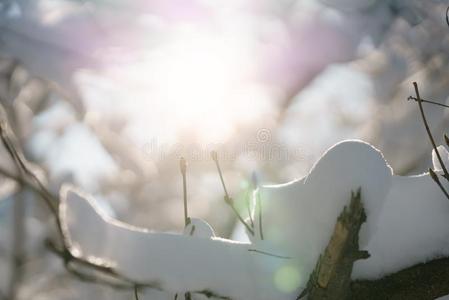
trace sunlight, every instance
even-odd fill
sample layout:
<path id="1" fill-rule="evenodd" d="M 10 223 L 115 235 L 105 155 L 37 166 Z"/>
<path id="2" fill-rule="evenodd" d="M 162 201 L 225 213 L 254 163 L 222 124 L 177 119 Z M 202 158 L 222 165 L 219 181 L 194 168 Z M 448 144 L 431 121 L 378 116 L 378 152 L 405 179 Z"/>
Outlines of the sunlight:
<path id="1" fill-rule="evenodd" d="M 164 130 L 176 135 L 182 132 L 191 132 L 199 142 L 206 143 L 227 140 L 235 130 L 238 123 L 245 122 L 245 116 L 250 115 L 247 98 L 252 98 L 261 96 L 260 90 L 254 88 L 250 81 L 252 68 L 250 59 L 244 43 L 240 40 L 215 36 L 211 34 L 191 30 L 183 28 L 172 40 L 157 48 L 147 51 L 138 63 L 127 65 L 125 70 L 120 69 L 121 74 L 125 73 L 126 80 L 132 87 L 133 98 L 144 99 L 142 105 L 134 106 L 135 112 L 144 120 L 148 119 L 141 114 L 157 111 L 161 120 L 164 116 L 170 121 L 164 124 Z M 142 122 L 142 126 L 150 126 Z"/>
<path id="2" fill-rule="evenodd" d="M 185 129 L 195 128 L 200 138 L 208 139 L 216 135 L 225 139 L 231 132 L 232 112 L 230 103 L 231 99 L 225 99 L 229 96 L 229 92 L 238 83 L 233 76 L 233 66 L 239 59 L 231 45 L 225 45 L 221 41 L 211 40 L 182 39 L 164 50 L 166 56 L 154 66 L 155 84 L 154 88 L 158 99 L 170 108 L 173 108 L 173 118 L 177 122 L 176 126 Z"/>

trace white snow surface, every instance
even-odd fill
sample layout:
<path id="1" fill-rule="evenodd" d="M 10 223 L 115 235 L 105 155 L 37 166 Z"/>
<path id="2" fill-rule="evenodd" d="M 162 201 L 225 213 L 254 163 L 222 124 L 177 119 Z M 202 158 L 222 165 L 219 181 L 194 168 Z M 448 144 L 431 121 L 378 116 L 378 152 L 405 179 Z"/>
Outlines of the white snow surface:
<path id="1" fill-rule="evenodd" d="M 378 223 L 378 230 L 367 245 L 367 250 L 372 254 L 369 259 L 356 262 L 353 272 L 353 278 L 359 278 L 374 279 L 410 266 L 427 261 L 436 257 L 449 255 L 449 229 L 448 225 L 449 201 L 431 178 L 429 173 L 416 176 L 393 176 L 393 181 Z M 445 165 L 449 158 L 448 152 L 444 146 L 438 146 L 439 152 Z M 434 168 L 439 175 L 441 168 L 437 160 L 433 158 Z M 442 177 L 440 181 L 448 191 L 449 186 Z"/>
<path id="2" fill-rule="evenodd" d="M 441 145 L 437 147 L 438 153 L 439 153 L 444 165 L 447 167 L 449 167 L 449 154 L 445 146 Z M 432 160 L 435 172 L 436 171 L 442 171 L 442 167 L 439 161 L 436 153 L 435 150 L 432 150 Z"/>
<path id="3" fill-rule="evenodd" d="M 145 292 L 145 296 L 151 294 L 151 299 L 168 299 L 176 293 L 192 292 L 208 290 L 231 299 L 294 299 L 303 289 L 319 255 L 327 245 L 337 218 L 344 206 L 349 203 L 351 192 L 361 189 L 363 203 L 367 213 L 367 223 L 363 225 L 360 235 L 360 247 L 369 251 L 371 255 L 369 259 L 355 262 L 353 278 L 377 278 L 415 264 L 443 255 L 449 255 L 449 202 L 427 174 L 408 177 L 395 176 L 379 151 L 367 143 L 352 140 L 339 143 L 330 148 L 313 167 L 307 177 L 281 185 L 260 186 L 254 196 L 255 237 L 248 233 L 251 243 L 242 243 L 216 237 L 212 228 L 204 221 L 192 218 L 183 235 L 179 234 L 153 232 L 122 223 L 102 213 L 95 201 L 72 187 L 63 187 L 62 192 L 60 212 L 64 228 L 73 245 L 72 251 L 87 256 L 100 257 L 114 264 L 118 271 L 139 282 L 157 283 L 165 292 Z M 259 204 L 261 204 L 263 242 L 258 222 Z M 441 151 L 445 160 L 449 159 L 447 152 Z"/>

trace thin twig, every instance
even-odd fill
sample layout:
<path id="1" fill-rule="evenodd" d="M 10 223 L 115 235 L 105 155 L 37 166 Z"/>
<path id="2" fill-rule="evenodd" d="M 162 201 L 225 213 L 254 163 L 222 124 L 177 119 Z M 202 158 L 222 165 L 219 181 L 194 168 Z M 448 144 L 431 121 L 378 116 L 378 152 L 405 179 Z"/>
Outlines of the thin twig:
<path id="1" fill-rule="evenodd" d="M 13 232 L 11 270 L 11 274 L 8 292 L 8 298 L 12 300 L 16 299 L 17 291 L 23 276 L 24 270 L 24 261 L 25 257 L 24 242 L 26 238 L 25 219 L 25 201 L 23 196 L 23 192 L 19 189 L 14 196 L 13 209 Z M 22 176 L 22 168 L 19 159 L 14 159 L 14 157 L 11 146 L 8 144 L 8 140 L 4 138 L 4 132 L 3 128 L 4 124 L 0 124 L 0 133 L 2 136 L 2 141 L 6 149 L 13 159 L 15 166 L 19 176 Z"/>
<path id="2" fill-rule="evenodd" d="M 222 173 L 218 160 L 218 155 L 216 151 L 212 151 L 211 153 L 211 157 L 214 161 L 216 165 L 219 175 L 223 189 L 224 189 L 225 197 L 229 199 L 230 198 L 225 184 L 224 181 Z"/>
<path id="3" fill-rule="evenodd" d="M 47 205 L 53 214 L 57 214 L 57 202 L 52 201 L 53 196 L 45 187 L 40 181 L 38 177 L 28 168 L 25 162 L 25 158 L 19 152 L 14 145 L 14 144 L 8 134 L 7 126 L 4 122 L 0 122 L 0 136 L 1 140 L 7 151 L 10 156 L 15 163 L 18 169 L 19 175 L 17 178 L 23 178 L 20 173 L 23 171 L 24 173 L 32 178 L 39 187 L 41 196 L 46 200 Z M 24 184 L 24 182 L 19 182 L 20 184 Z M 15 181 L 20 181 L 19 179 Z"/>
<path id="4" fill-rule="evenodd" d="M 263 230 L 262 221 L 262 203 L 259 192 L 258 194 L 257 192 L 256 196 L 257 201 L 258 205 L 257 204 L 258 210 L 258 215 L 259 231 L 261 240 L 264 240 Z"/>
<path id="5" fill-rule="evenodd" d="M 17 149 L 12 141 L 12 138 L 8 135 L 8 131 L 7 126 L 5 122 L 0 122 L 0 138 L 7 151 L 11 158 L 15 163 L 18 169 L 18 173 L 19 173 L 17 177 L 24 178 L 24 174 L 30 177 L 36 183 L 38 188 L 40 191 L 39 193 L 42 197 L 53 215 L 54 215 L 57 225 L 58 232 L 65 247 L 69 249 L 69 244 L 67 239 L 64 234 L 58 212 L 58 206 L 59 202 L 58 198 L 53 195 L 44 185 L 39 179 L 28 167 L 24 157 L 21 155 L 19 150 Z M 27 182 L 26 180 L 22 180 L 20 181 Z M 3 174 L 6 175 L 5 171 Z"/>
<path id="6" fill-rule="evenodd" d="M 278 258 L 283 259 L 292 259 L 292 257 L 278 255 L 263 251 L 255 249 L 248 249 L 249 252 L 253 252 L 269 256 Z"/>
<path id="7" fill-rule="evenodd" d="M 8 129 L 5 122 L 0 122 L 0 136 L 3 144 L 11 157 L 16 164 L 19 170 L 25 172 L 26 175 L 30 176 L 42 191 L 45 194 L 46 198 L 52 198 L 52 194 L 46 189 L 44 185 L 34 173 L 27 167 L 26 160 L 24 156 L 14 145 L 11 138 L 8 135 Z M 50 206 L 54 213 L 57 213 L 57 203 L 53 203 L 49 202 L 48 205 Z"/>
<path id="8" fill-rule="evenodd" d="M 430 141 L 439 161 L 443 171 L 444 175 L 444 176 L 448 181 L 449 179 L 449 175 L 445 165 L 444 164 L 440 154 L 438 150 L 434 139 L 429 127 L 423 108 L 422 104 L 422 100 L 420 96 L 418 86 L 416 82 L 413 82 L 414 87 L 418 104 L 423 122 Z"/>
<path id="9" fill-rule="evenodd" d="M 188 215 L 187 193 L 186 173 L 187 165 L 185 158 L 181 157 L 180 162 L 180 170 L 182 175 L 183 183 L 183 194 L 184 212 L 184 216 L 185 226 L 189 225 L 190 223 L 190 219 Z"/>
<path id="10" fill-rule="evenodd" d="M 432 104 L 443 107 L 448 108 L 449 108 L 449 105 L 444 104 L 433 101 L 422 99 L 421 100 L 422 102 Z M 409 96 L 407 100 L 413 100 L 417 102 L 418 102 L 418 99 L 416 97 L 410 96 Z"/>
<path id="11" fill-rule="evenodd" d="M 191 293 L 195 294 L 199 294 L 205 296 L 206 298 L 210 298 L 226 300 L 232 300 L 231 298 L 224 296 L 220 295 L 216 293 L 206 289 L 207 290 L 198 291 L 194 291 Z"/>
<path id="12" fill-rule="evenodd" d="M 446 10 L 446 22 L 449 27 L 449 5 Z"/>
<path id="13" fill-rule="evenodd" d="M 14 227 L 13 242 L 11 266 L 11 275 L 8 293 L 8 298 L 12 300 L 16 299 L 18 288 L 23 277 L 24 273 L 24 267 L 25 253 L 24 244 L 26 239 L 25 220 L 25 201 L 24 196 L 22 191 L 18 191 L 14 197 Z"/>
<path id="14" fill-rule="evenodd" d="M 225 197 L 225 201 L 232 209 L 234 213 L 242 224 L 243 224 L 248 231 L 249 232 L 254 236 L 254 230 L 248 225 L 240 214 L 235 206 L 231 203 L 232 199 L 233 198 L 227 198 L 229 200 L 226 200 L 226 196 Z"/>
<path id="15" fill-rule="evenodd" d="M 16 175 L 0 166 L 0 174 L 7 178 L 11 179 L 12 180 L 21 185 L 25 186 L 30 189 L 41 197 L 45 202 L 47 206 L 50 210 L 56 214 L 57 214 L 57 210 L 53 210 L 54 207 L 52 203 L 47 201 L 49 200 L 48 199 L 45 193 L 43 193 L 42 189 L 39 188 L 25 179 L 21 176 Z"/>
<path id="16" fill-rule="evenodd" d="M 449 199 L 449 195 L 445 188 L 443 186 L 439 179 L 437 174 L 431 169 L 429 169 L 429 173 L 431 177 L 437 184 L 446 197 L 447 198 Z"/>
<path id="17" fill-rule="evenodd" d="M 221 169 L 219 164 L 217 152 L 216 151 L 212 151 L 211 153 L 211 157 L 214 161 L 216 165 L 222 185 L 225 194 L 224 199 L 227 204 L 231 207 L 234 213 L 241 223 L 244 225 L 248 232 L 250 232 L 254 237 L 254 230 L 248 225 L 240 214 L 236 207 L 235 207 L 233 199 L 229 196 L 223 177 Z"/>
<path id="18" fill-rule="evenodd" d="M 138 289 L 137 284 L 134 288 L 134 292 L 135 300 L 139 300 L 138 291 Z"/>
<path id="19" fill-rule="evenodd" d="M 257 190 L 259 185 L 257 174 L 254 172 L 253 171 L 252 178 L 252 182 L 255 194 L 255 203 L 256 211 L 258 214 L 259 232 L 261 240 L 264 240 L 263 230 L 262 221 L 262 205 L 259 191 Z"/>
<path id="20" fill-rule="evenodd" d="M 251 199 L 249 191 L 247 190 L 245 194 L 245 202 L 249 219 L 250 220 L 250 224 L 251 228 L 254 228 L 254 223 L 251 210 L 250 197 Z"/>

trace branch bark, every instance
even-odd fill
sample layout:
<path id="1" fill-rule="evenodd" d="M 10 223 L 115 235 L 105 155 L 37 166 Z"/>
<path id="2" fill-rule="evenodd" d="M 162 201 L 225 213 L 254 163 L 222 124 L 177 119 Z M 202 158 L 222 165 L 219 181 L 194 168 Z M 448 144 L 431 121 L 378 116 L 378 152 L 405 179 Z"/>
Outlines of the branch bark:
<path id="1" fill-rule="evenodd" d="M 310 277 L 307 289 L 298 297 L 301 298 L 307 294 L 309 300 L 321 299 L 338 300 L 350 298 L 350 292 L 351 276 L 354 262 L 360 259 L 365 259 L 369 257 L 368 251 L 360 251 L 359 246 L 359 232 L 362 225 L 366 220 L 366 215 L 361 200 L 360 188 L 356 193 L 351 193 L 351 199 L 349 207 L 345 206 L 342 212 L 338 218 L 330 241 L 323 255 L 321 255 L 313 272 Z"/>
<path id="2" fill-rule="evenodd" d="M 351 287 L 352 299 L 369 300 L 399 300 L 403 299 L 412 300 L 432 300 L 449 294 L 449 258 L 445 258 L 435 259 L 425 263 L 421 263 L 384 277 L 380 279 L 371 281 L 367 280 L 359 281 L 355 281 L 351 283 Z"/>
<path id="3" fill-rule="evenodd" d="M 412 266 L 376 280 L 361 280 L 351 281 L 351 276 L 353 264 L 357 259 L 365 259 L 369 257 L 368 252 L 359 250 L 358 237 L 361 225 L 365 222 L 366 218 L 361 200 L 360 193 L 352 194 L 349 210 L 345 207 L 335 224 L 334 232 L 324 253 L 319 259 L 316 267 L 310 278 L 307 289 L 302 293 L 300 297 L 307 295 L 309 300 L 322 299 L 379 300 L 432 300 L 449 294 L 449 257 L 435 259 Z"/>

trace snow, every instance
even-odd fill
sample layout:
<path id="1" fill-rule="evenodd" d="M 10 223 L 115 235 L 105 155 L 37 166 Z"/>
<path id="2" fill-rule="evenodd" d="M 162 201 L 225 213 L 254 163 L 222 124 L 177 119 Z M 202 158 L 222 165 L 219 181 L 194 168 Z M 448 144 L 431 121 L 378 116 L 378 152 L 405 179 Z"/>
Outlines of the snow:
<path id="1" fill-rule="evenodd" d="M 392 170 L 385 161 L 381 153 L 370 145 L 359 141 L 347 141 L 337 144 L 328 150 L 314 166 L 307 177 L 286 184 L 270 186 L 262 186 L 259 190 L 260 198 L 262 202 L 263 232 L 265 239 L 281 249 L 287 250 L 289 256 L 296 256 L 300 258 L 302 271 L 309 274 L 313 269 L 319 256 L 324 250 L 330 238 L 337 218 L 344 206 L 349 203 L 351 191 L 355 191 L 360 187 L 365 208 L 369 217 L 361 236 L 362 248 L 376 230 L 376 226 L 382 210 L 383 202 L 391 186 Z M 259 227 L 257 223 L 259 218 L 255 217 L 257 231 Z M 256 237 L 260 236 L 256 231 Z M 257 244 L 257 240 L 252 241 Z"/>
<path id="2" fill-rule="evenodd" d="M 208 290 L 233 299 L 292 299 L 304 288 L 310 273 L 329 240 L 337 218 L 344 206 L 349 203 L 351 192 L 361 188 L 362 198 L 368 217 L 360 232 L 360 246 L 371 253 L 370 259 L 355 262 L 353 278 L 377 278 L 415 264 L 443 255 L 449 255 L 449 228 L 446 223 L 449 212 L 449 202 L 427 174 L 405 177 L 393 175 L 392 170 L 378 150 L 365 142 L 352 140 L 339 143 L 330 148 L 317 162 L 306 177 L 281 185 L 260 186 L 254 194 L 253 209 L 255 224 L 255 236 L 249 235 L 250 242 L 243 243 L 216 237 L 212 228 L 203 220 L 192 218 L 183 235 L 179 234 L 155 232 L 125 224 L 113 219 L 102 212 L 95 200 L 71 187 L 62 188 L 60 212 L 64 227 L 72 243 L 72 252 L 84 255 L 102 258 L 116 267 L 118 271 L 139 282 L 155 283 L 166 292 L 147 291 L 143 294 L 150 299 L 169 299 L 171 295 L 192 291 Z M 260 203 L 262 212 L 262 225 L 264 240 L 260 239 L 258 211 Z M 444 160 L 449 160 L 448 153 L 441 148 Z"/>
<path id="3" fill-rule="evenodd" d="M 191 218 L 189 223 L 185 228 L 183 232 L 184 235 L 188 235 L 198 237 L 207 238 L 211 238 L 215 237 L 215 233 L 213 229 L 208 223 L 203 220 L 196 218 Z"/>
<path id="4" fill-rule="evenodd" d="M 392 187 L 387 197 L 384 209 L 378 224 L 378 230 L 366 247 L 372 256 L 367 260 L 357 262 L 354 268 L 353 277 L 358 278 L 376 278 L 444 254 L 449 255 L 449 230 L 448 225 L 449 203 L 428 174 L 408 177 L 394 176 Z"/>
<path id="5" fill-rule="evenodd" d="M 378 230 L 366 247 L 372 256 L 367 260 L 357 262 L 354 267 L 353 277 L 373 279 L 428 260 L 440 256 L 449 255 L 449 229 L 448 225 L 449 201 L 443 194 L 428 173 L 416 176 L 394 176 L 391 189 L 388 195 L 378 223 Z M 439 151 L 443 161 L 448 161 L 449 157 L 448 153 L 444 146 L 439 146 Z M 434 159 L 434 169 L 439 169 L 440 164 Z M 448 184 L 441 180 L 444 185 L 448 188 Z"/>
<path id="6" fill-rule="evenodd" d="M 241 243 L 214 237 L 210 238 L 164 233 L 153 233 L 147 230 L 131 226 L 112 219 L 102 213 L 93 200 L 71 188 L 63 188 L 62 193 L 63 200 L 60 211 L 66 231 L 69 235 L 73 244 L 73 251 L 78 248 L 85 254 L 95 257 L 101 257 L 113 263 L 121 273 L 139 282 L 156 283 L 166 291 L 174 293 L 180 292 L 210 290 L 216 293 L 238 299 L 277 299 L 282 293 L 274 288 L 271 278 L 274 271 L 285 260 L 252 251 L 253 247 L 249 244 Z"/>
<path id="7" fill-rule="evenodd" d="M 442 145 L 441 145 L 437 147 L 437 149 L 443 162 L 443 163 L 445 166 L 449 166 L 449 154 L 446 148 Z M 432 153 L 432 160 L 435 172 L 436 171 L 442 171 L 442 167 L 440 163 L 436 154 L 435 150 L 433 150 Z"/>

